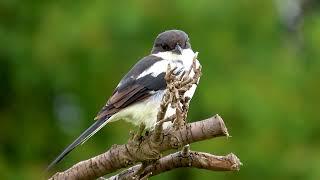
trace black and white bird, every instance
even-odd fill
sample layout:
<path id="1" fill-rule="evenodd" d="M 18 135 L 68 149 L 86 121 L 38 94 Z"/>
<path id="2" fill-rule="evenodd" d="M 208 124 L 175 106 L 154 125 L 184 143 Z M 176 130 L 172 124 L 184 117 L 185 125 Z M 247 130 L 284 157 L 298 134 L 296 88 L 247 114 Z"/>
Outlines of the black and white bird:
<path id="1" fill-rule="evenodd" d="M 84 143 L 87 140 L 108 123 L 111 122 L 121 120 L 125 120 L 136 125 L 145 124 L 147 129 L 152 129 L 156 123 L 157 115 L 160 105 L 163 96 L 166 88 L 166 82 L 164 78 L 167 70 L 168 64 L 172 67 L 176 67 L 175 73 L 179 75 L 184 71 L 188 71 L 192 65 L 195 54 L 191 48 L 188 35 L 184 32 L 180 30 L 169 30 L 159 34 L 155 39 L 151 54 L 141 59 L 122 79 L 105 105 L 97 115 L 95 118 L 96 121 L 73 142 L 48 166 L 48 170 L 60 161 L 77 146 Z M 197 84 L 194 84 L 189 91 L 184 94 L 191 99 L 196 89 Z M 174 111 L 173 109 L 169 108 L 166 114 L 167 117 L 173 115 Z M 197 59 L 196 62 L 197 66 L 201 66 L 200 65 Z M 193 71 L 190 76 L 194 75 Z M 166 124 L 167 126 L 171 124 Z"/>

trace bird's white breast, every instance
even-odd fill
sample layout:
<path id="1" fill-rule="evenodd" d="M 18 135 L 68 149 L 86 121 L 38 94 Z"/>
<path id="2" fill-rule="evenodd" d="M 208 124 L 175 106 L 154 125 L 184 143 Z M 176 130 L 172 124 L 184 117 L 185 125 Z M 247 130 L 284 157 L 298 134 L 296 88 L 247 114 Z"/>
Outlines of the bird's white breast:
<path id="1" fill-rule="evenodd" d="M 158 111 L 164 92 L 164 90 L 160 91 L 157 91 L 157 93 L 145 100 L 141 102 L 138 102 L 132 105 L 127 107 L 111 117 L 109 122 L 116 121 L 122 119 L 134 124 L 134 125 L 138 126 L 142 123 L 144 123 L 145 124 L 147 129 L 150 129 L 155 125 Z"/>

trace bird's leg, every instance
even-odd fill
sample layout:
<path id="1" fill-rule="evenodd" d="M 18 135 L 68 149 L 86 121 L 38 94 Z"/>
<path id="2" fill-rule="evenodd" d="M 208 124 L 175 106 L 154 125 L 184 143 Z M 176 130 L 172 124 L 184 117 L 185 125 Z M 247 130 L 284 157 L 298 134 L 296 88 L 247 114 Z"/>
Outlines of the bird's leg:
<path id="1" fill-rule="evenodd" d="M 134 140 L 135 136 L 134 130 L 130 130 L 129 134 L 130 138 L 129 140 L 131 141 Z"/>
<path id="2" fill-rule="evenodd" d="M 144 131 L 146 126 L 145 125 L 144 123 L 141 123 L 139 127 L 139 129 L 135 135 L 134 133 L 133 141 L 138 142 L 140 142 L 141 138 L 142 140 L 143 135 L 143 131 Z"/>
<path id="3" fill-rule="evenodd" d="M 145 136 L 149 136 L 150 132 L 151 131 L 147 130 L 145 132 Z"/>

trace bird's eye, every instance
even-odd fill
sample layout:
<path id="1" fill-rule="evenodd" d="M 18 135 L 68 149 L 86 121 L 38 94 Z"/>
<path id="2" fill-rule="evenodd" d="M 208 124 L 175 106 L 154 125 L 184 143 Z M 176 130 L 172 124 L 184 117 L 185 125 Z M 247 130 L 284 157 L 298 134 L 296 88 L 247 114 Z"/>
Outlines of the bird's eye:
<path id="1" fill-rule="evenodd" d="M 162 49 L 166 51 L 169 51 L 170 49 L 170 47 L 166 44 L 161 44 Z"/>

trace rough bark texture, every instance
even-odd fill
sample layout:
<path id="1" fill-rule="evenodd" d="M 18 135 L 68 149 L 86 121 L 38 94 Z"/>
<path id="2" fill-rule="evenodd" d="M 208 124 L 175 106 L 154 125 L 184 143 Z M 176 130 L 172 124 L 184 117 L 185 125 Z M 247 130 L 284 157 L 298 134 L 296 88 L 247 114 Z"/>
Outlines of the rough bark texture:
<path id="1" fill-rule="evenodd" d="M 128 144 L 120 145 L 115 145 L 108 151 L 91 159 L 80 162 L 64 172 L 57 173 L 49 179 L 95 179 L 115 171 L 119 169 L 128 167 L 145 160 L 155 160 L 160 158 L 160 153 L 172 149 L 176 149 L 185 145 L 195 142 L 220 136 L 228 136 L 228 131 L 221 117 L 217 115 L 208 119 L 188 124 L 179 130 L 172 130 L 173 127 L 163 130 L 160 137 L 162 143 L 155 143 L 152 140 L 152 132 L 151 135 L 144 136 L 138 144 L 134 141 L 129 141 Z M 218 168 L 213 166 L 213 169 Z"/>
<path id="2" fill-rule="evenodd" d="M 144 168 L 144 170 L 141 174 L 142 177 L 150 177 L 168 171 L 178 168 L 184 167 L 188 167 L 218 171 L 236 171 L 240 169 L 241 163 L 237 157 L 232 153 L 225 156 L 217 156 L 206 153 L 190 151 L 186 155 L 182 152 L 177 152 L 164 157 L 160 159 L 154 163 Z M 143 165 L 137 165 L 130 168 L 116 175 L 109 178 L 109 180 L 128 179 L 133 179 L 134 176 L 141 167 Z"/>

